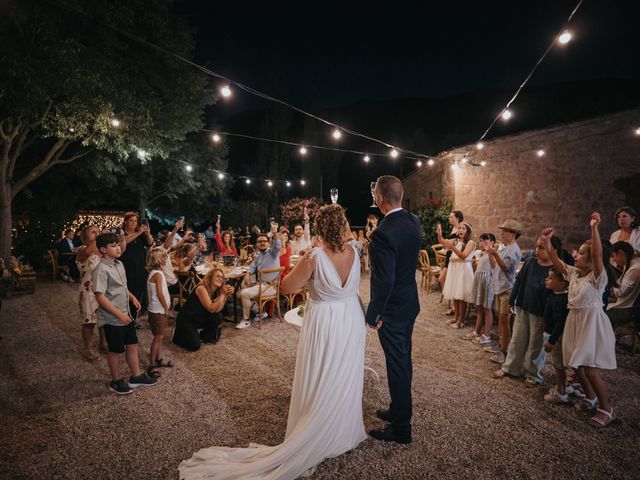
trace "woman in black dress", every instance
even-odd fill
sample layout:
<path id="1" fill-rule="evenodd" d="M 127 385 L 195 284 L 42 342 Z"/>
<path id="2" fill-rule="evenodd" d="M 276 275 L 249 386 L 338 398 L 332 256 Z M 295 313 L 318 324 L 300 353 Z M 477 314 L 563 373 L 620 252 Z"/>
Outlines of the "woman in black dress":
<path id="1" fill-rule="evenodd" d="M 190 351 L 195 351 L 199 349 L 202 343 L 217 343 L 220 332 L 221 313 L 229 295 L 233 294 L 233 287 L 225 284 L 225 276 L 223 271 L 217 267 L 208 272 L 198 286 L 188 297 L 177 317 L 173 339 L 173 343 Z M 199 328 L 203 331 L 198 332 Z"/>
<path id="2" fill-rule="evenodd" d="M 141 309 L 140 314 L 146 312 L 148 302 L 146 281 L 147 283 L 146 257 L 148 248 L 154 244 L 148 224 L 140 225 L 138 221 L 138 215 L 134 212 L 127 212 L 124 217 L 123 227 L 125 235 L 126 249 L 120 258 L 125 268 L 127 279 L 128 290 L 138 299 L 141 305 Z M 136 312 L 132 304 L 130 304 L 131 312 Z"/>

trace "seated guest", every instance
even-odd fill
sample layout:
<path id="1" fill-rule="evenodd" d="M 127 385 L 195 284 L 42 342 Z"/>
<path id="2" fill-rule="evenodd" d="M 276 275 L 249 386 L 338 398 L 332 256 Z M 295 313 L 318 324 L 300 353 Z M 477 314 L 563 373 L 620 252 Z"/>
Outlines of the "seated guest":
<path id="1" fill-rule="evenodd" d="M 636 211 L 632 208 L 628 206 L 623 206 L 617 210 L 614 217 L 616 222 L 620 229 L 614 232 L 610 237 L 611 245 L 619 241 L 624 241 L 630 244 L 633 248 L 636 255 L 640 255 L 640 228 Z"/>
<path id="2" fill-rule="evenodd" d="M 213 249 L 212 248 L 212 244 L 214 241 L 214 237 L 213 226 L 209 225 L 207 229 L 205 230 L 204 234 L 209 250 Z"/>
<path id="3" fill-rule="evenodd" d="M 74 243 L 74 239 L 75 235 L 73 230 L 67 229 L 65 232 L 64 237 L 58 243 L 56 247 L 59 255 L 58 258 L 58 264 L 68 267 L 69 271 L 70 277 L 63 273 L 62 278 L 67 281 L 72 281 L 70 280 L 78 281 L 80 277 L 80 273 L 76 264 L 76 256 L 75 252 L 77 247 Z"/>
<path id="4" fill-rule="evenodd" d="M 311 238 L 309 224 L 309 216 L 305 208 L 304 219 L 304 227 L 299 224 L 295 225 L 294 228 L 293 239 L 291 239 L 291 247 L 292 255 L 299 255 L 302 250 L 306 250 L 311 247 Z"/>
<path id="5" fill-rule="evenodd" d="M 205 261 L 208 250 L 207 243 L 204 234 L 198 234 L 196 244 L 196 253 L 193 261 L 194 265 L 198 265 Z"/>
<path id="6" fill-rule="evenodd" d="M 258 235 L 261 233 L 260 228 L 255 224 L 251 227 L 250 236 L 251 244 L 254 245 L 256 244 Z"/>
<path id="7" fill-rule="evenodd" d="M 289 235 L 287 231 L 281 232 L 281 241 L 282 245 L 280 251 L 280 266 L 285 268 L 284 269 L 281 276 L 280 282 L 290 272 L 291 268 L 291 262 L 292 248 L 290 244 Z"/>
<path id="8" fill-rule="evenodd" d="M 273 244 L 270 247 L 268 238 L 265 234 L 261 234 L 257 237 L 256 246 L 256 255 L 245 276 L 244 283 L 247 286 L 240 291 L 240 295 L 242 303 L 243 319 L 235 328 L 241 329 L 249 327 L 251 324 L 250 318 L 252 301 L 258 294 L 261 286 L 257 283 L 251 285 L 251 275 L 255 275 L 257 280 L 259 270 L 267 269 L 280 268 L 280 261 L 281 239 L 276 226 L 271 226 L 271 231 L 274 238 Z M 268 295 L 276 293 L 272 289 L 263 284 L 262 288 L 264 293 Z M 275 277 L 276 273 L 272 273 L 268 279 L 270 281 Z"/>
<path id="9" fill-rule="evenodd" d="M 190 243 L 185 243 L 177 250 L 171 253 L 170 257 L 174 271 L 177 273 L 181 273 L 188 272 L 192 265 L 195 258 L 197 252 L 197 248 L 194 244 Z"/>
<path id="10" fill-rule="evenodd" d="M 628 243 L 624 241 L 619 241 L 613 244 L 611 257 L 614 263 L 623 273 L 619 280 L 619 286 L 611 289 L 611 297 L 606 312 L 613 325 L 629 323 L 632 321 L 632 312 L 634 304 L 640 294 L 640 257 L 634 256 L 634 251 L 632 246 Z"/>
<path id="11" fill-rule="evenodd" d="M 233 236 L 231 230 L 226 230 L 221 235 L 221 225 L 219 221 L 216 224 L 216 232 L 214 237 L 217 245 L 219 254 L 223 256 L 234 255 L 232 256 L 237 256 L 238 254 Z"/>
<path id="12" fill-rule="evenodd" d="M 227 297 L 233 293 L 233 287 L 225 284 L 224 272 L 217 267 L 208 272 L 198 286 L 188 297 L 177 316 L 174 335 L 172 340 L 174 344 L 191 351 L 195 351 L 199 349 L 202 343 L 217 343 L 220 333 L 221 312 L 225 305 Z"/>

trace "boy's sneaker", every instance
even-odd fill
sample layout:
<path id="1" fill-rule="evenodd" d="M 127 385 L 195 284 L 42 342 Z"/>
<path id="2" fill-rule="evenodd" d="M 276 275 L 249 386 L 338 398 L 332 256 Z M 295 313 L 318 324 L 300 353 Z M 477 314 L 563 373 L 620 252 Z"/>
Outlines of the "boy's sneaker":
<path id="1" fill-rule="evenodd" d="M 568 403 L 569 401 L 567 393 L 563 394 L 559 394 L 556 387 L 552 387 L 548 393 L 544 395 L 544 401 L 552 403 Z"/>
<path id="2" fill-rule="evenodd" d="M 140 387 L 152 386 L 156 384 L 158 380 L 149 376 L 145 372 L 137 376 L 131 376 L 129 382 L 129 387 L 133 389 Z"/>
<path id="3" fill-rule="evenodd" d="M 251 326 L 251 324 L 250 320 L 242 320 L 234 327 L 237 329 L 243 329 L 247 328 Z"/>
<path id="4" fill-rule="evenodd" d="M 484 351 L 488 353 L 496 353 L 501 352 L 499 345 L 495 344 L 497 345 L 491 345 L 484 348 Z"/>
<path id="5" fill-rule="evenodd" d="M 119 395 L 124 395 L 132 393 L 133 391 L 127 383 L 126 383 L 123 378 L 111 381 L 110 385 L 109 390 Z"/>

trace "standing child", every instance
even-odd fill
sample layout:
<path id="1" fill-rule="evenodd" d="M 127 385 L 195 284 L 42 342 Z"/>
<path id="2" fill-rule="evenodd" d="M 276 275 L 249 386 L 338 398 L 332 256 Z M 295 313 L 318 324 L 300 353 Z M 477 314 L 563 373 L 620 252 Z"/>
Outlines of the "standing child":
<path id="1" fill-rule="evenodd" d="M 109 351 L 107 355 L 107 360 L 112 379 L 110 386 L 110 390 L 117 394 L 123 395 L 131 393 L 133 388 L 154 385 L 158 380 L 140 372 L 138 356 L 138 342 L 135 327 L 129 308 L 129 301 L 138 310 L 142 307 L 135 296 L 128 291 L 126 274 L 122 263 L 117 259 L 121 254 L 120 240 L 118 236 L 112 233 L 103 233 L 97 237 L 96 244 L 102 255 L 100 262 L 93 271 L 92 278 L 96 299 L 100 307 L 98 311 L 98 326 L 104 326 L 105 335 Z M 126 352 L 126 360 L 132 375 L 127 383 L 120 374 L 119 355 Z"/>
<path id="2" fill-rule="evenodd" d="M 521 234 L 521 226 L 516 220 L 508 219 L 499 227 L 504 248 L 499 250 L 497 245 L 488 250 L 491 266 L 493 270 L 491 290 L 495 297 L 496 308 L 498 315 L 499 346 L 491 346 L 485 347 L 485 351 L 496 354 L 494 358 L 498 363 L 503 363 L 506 357 L 507 350 L 510 340 L 510 325 L 509 318 L 510 310 L 509 299 L 515 280 L 516 268 L 521 256 L 521 252 L 517 240 Z"/>
<path id="3" fill-rule="evenodd" d="M 601 375 L 600 369 L 616 369 L 615 337 L 611 324 L 603 309 L 602 295 L 605 290 L 615 284 L 615 273 L 606 255 L 607 262 L 603 261 L 603 250 L 598 228 L 600 223 L 600 214 L 595 212 L 590 216 L 591 238 L 583 244 L 575 255 L 575 267 L 570 267 L 560 260 L 551 246 L 552 227 L 543 230 L 542 237 L 546 247 L 550 252 L 553 263 L 561 273 L 569 277 L 568 300 L 569 311 L 564 331 L 562 345 L 565 365 L 577 369 L 577 377 L 587 397 L 575 406 L 580 410 L 596 411 L 590 422 L 592 426 L 605 427 L 615 418 L 613 407 L 610 403 L 607 385 Z"/>
<path id="4" fill-rule="evenodd" d="M 170 297 L 166 278 L 163 269 L 168 260 L 168 253 L 161 247 L 150 249 L 147 258 L 146 268 L 149 273 L 147 284 L 147 289 L 149 302 L 148 311 L 148 319 L 151 330 L 154 336 L 150 348 L 150 364 L 146 372 L 153 378 L 157 378 L 161 375 L 157 369 L 163 367 L 172 367 L 171 361 L 164 363 L 162 357 L 162 345 L 167 324 L 167 319 L 169 311 L 169 301 Z"/>
<path id="5" fill-rule="evenodd" d="M 437 226 L 438 241 L 446 248 L 451 250 L 452 254 L 449 263 L 447 277 L 444 284 L 443 294 L 445 298 L 453 301 L 455 317 L 449 322 L 452 328 L 463 328 L 467 305 L 473 302 L 473 287 L 474 275 L 471 263 L 476 247 L 475 242 L 471 240 L 472 228 L 468 223 L 462 222 L 458 226 L 455 240 L 448 240 L 443 238 L 441 224 Z"/>
<path id="6" fill-rule="evenodd" d="M 464 339 L 471 340 L 481 345 L 487 345 L 491 343 L 491 330 L 493 323 L 493 313 L 492 308 L 494 296 L 491 290 L 491 285 L 492 271 L 487 251 L 491 249 L 495 243 L 495 236 L 491 233 L 484 233 L 479 236 L 480 242 L 480 247 L 482 251 L 475 271 L 472 297 L 476 307 L 476 326 L 474 330 L 463 337 Z"/>
<path id="7" fill-rule="evenodd" d="M 544 397 L 545 401 L 553 403 L 565 403 L 569 402 L 566 381 L 566 373 L 562 353 L 562 336 L 568 312 L 568 282 L 557 267 L 552 267 L 549 272 L 545 283 L 547 288 L 552 292 L 547 298 L 544 314 L 544 350 L 551 355 L 551 359 L 556 375 L 556 387 L 552 387 Z"/>

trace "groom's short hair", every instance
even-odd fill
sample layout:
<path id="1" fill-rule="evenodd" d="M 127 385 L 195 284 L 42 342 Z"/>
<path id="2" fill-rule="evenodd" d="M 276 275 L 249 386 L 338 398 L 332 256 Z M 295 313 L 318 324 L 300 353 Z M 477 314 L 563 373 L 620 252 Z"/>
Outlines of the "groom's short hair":
<path id="1" fill-rule="evenodd" d="M 393 205 L 396 205 L 401 203 L 403 196 L 403 187 L 401 181 L 397 177 L 389 175 L 379 176 L 377 183 L 377 188 L 379 193 L 386 202 Z"/>

